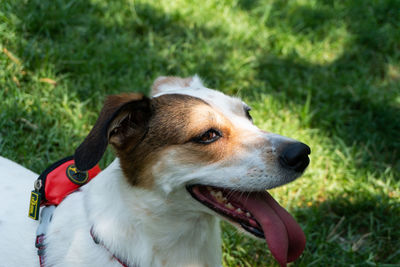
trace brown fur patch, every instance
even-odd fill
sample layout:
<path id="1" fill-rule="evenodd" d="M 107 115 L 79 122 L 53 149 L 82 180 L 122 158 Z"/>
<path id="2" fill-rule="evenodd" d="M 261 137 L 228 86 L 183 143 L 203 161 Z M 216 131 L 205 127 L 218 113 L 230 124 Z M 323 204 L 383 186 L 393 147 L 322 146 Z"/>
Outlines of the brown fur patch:
<path id="1" fill-rule="evenodd" d="M 138 145 L 135 138 L 116 149 L 117 154 L 120 159 L 122 169 L 130 184 L 150 189 L 154 184 L 153 165 L 158 164 L 157 173 L 168 167 L 163 165 L 162 159 L 170 157 L 171 153 L 176 156 L 175 160 L 177 165 L 190 165 L 209 164 L 224 160 L 228 160 L 236 155 L 260 145 L 261 140 L 257 138 L 256 134 L 246 129 L 238 129 L 219 110 L 200 99 L 187 95 L 168 94 L 152 99 L 152 116 L 148 124 L 147 134 Z M 198 143 L 192 140 L 210 129 L 214 129 L 220 132 L 222 137 L 210 144 Z M 250 144 L 242 141 L 254 139 Z"/>
<path id="2" fill-rule="evenodd" d="M 151 166 L 156 163 L 160 152 L 169 147 L 186 144 L 191 137 L 187 129 L 190 123 L 190 115 L 196 106 L 202 105 L 207 107 L 207 103 L 199 99 L 184 95 L 177 95 L 169 94 L 152 99 L 152 111 L 153 115 L 148 124 L 148 131 L 142 142 L 136 145 L 128 141 L 123 147 L 115 149 L 120 160 L 122 169 L 125 175 L 131 184 L 148 188 L 152 186 L 154 182 L 153 176 L 151 172 Z"/>
<path id="3" fill-rule="evenodd" d="M 178 88 L 182 88 L 190 86 L 191 80 L 192 82 L 192 77 L 183 78 L 174 76 L 160 76 L 162 77 L 158 77 L 154 82 L 152 86 L 152 90 L 151 95 L 153 95 L 153 96 L 161 92 L 159 91 L 160 86 L 165 85 L 174 85 L 178 87 Z"/>

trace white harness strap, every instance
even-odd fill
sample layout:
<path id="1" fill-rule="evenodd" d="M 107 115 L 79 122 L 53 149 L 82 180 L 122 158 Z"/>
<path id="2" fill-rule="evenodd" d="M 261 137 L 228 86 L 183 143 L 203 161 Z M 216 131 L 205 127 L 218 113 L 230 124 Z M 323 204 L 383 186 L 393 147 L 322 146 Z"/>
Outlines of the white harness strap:
<path id="1" fill-rule="evenodd" d="M 38 254 L 41 267 L 44 267 L 45 261 L 44 253 L 45 251 L 45 247 L 44 242 L 45 236 L 48 230 L 49 225 L 52 219 L 52 216 L 56 207 L 56 206 L 52 205 L 50 206 L 45 206 L 42 210 L 40 216 L 40 222 L 36 232 L 36 238 L 35 245 L 38 250 Z"/>

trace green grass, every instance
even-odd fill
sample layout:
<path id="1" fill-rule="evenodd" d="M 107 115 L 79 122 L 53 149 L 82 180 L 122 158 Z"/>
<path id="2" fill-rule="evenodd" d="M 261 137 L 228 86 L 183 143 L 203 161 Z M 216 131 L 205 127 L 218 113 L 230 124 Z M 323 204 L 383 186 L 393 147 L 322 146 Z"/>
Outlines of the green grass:
<path id="1" fill-rule="evenodd" d="M 230 94 L 239 95 L 253 107 L 252 115 L 260 128 L 302 140 L 312 147 L 311 164 L 302 179 L 270 192 L 294 215 L 305 231 L 308 242 L 304 254 L 292 266 L 400 266 L 400 85 L 400 0 L 346 0 L 342 1 L 322 0 L 259 0 L 187 1 L 103 0 L 2 0 L 0 6 L 0 154 L 39 172 L 52 162 L 72 153 L 91 128 L 101 107 L 104 95 L 127 91 L 148 92 L 152 81 L 159 75 L 189 76 L 198 73 L 209 86 Z M 264 244 L 236 234 L 232 227 L 224 224 L 224 266 L 276 266 Z M 113 156 L 109 151 L 101 164 L 109 163 Z"/>

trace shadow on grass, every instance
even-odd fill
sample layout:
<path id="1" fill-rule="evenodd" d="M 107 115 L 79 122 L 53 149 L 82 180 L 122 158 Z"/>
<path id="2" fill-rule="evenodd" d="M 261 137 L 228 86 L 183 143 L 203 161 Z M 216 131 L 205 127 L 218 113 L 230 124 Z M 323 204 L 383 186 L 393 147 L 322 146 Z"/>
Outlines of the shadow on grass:
<path id="1" fill-rule="evenodd" d="M 392 228 L 400 218 L 395 215 L 400 213 L 400 207 L 393 198 L 384 195 L 366 194 L 359 194 L 346 194 L 340 197 L 322 202 L 312 204 L 314 206 L 295 209 L 292 213 L 302 225 L 308 240 L 307 247 L 304 255 L 308 263 L 315 260 L 316 266 L 326 266 L 330 265 L 341 266 L 348 266 L 352 264 L 368 263 L 371 264 L 375 263 L 390 264 L 398 263 L 400 259 L 399 247 L 400 241 L 395 238 L 399 234 L 397 229 Z M 297 263 L 301 266 L 307 262 L 301 260 Z"/>
<path id="2" fill-rule="evenodd" d="M 265 23 L 270 27 L 287 31 L 296 36 L 300 36 L 317 42 L 323 40 L 334 29 L 334 25 L 344 24 L 351 37 L 351 42 L 347 43 L 341 56 L 330 63 L 322 65 L 310 63 L 300 58 L 295 52 L 287 57 L 277 56 L 268 51 L 258 57 L 257 67 L 258 79 L 266 84 L 270 94 L 284 102 L 303 106 L 307 97 L 311 96 L 310 114 L 312 118 L 308 127 L 322 129 L 330 135 L 340 138 L 349 146 L 361 147 L 367 151 L 361 160 L 357 160 L 358 167 L 368 170 L 373 173 L 383 173 L 389 168 L 400 172 L 400 108 L 398 100 L 400 96 L 400 70 L 392 68 L 392 63 L 398 63 L 400 58 L 400 17 L 396 10 L 400 10 L 400 1 L 346 1 L 339 4 L 334 1 L 321 0 L 316 7 L 286 3 L 278 0 L 268 9 L 269 15 Z M 262 4 L 258 2 L 254 4 L 255 14 L 261 13 L 260 20 L 262 16 Z M 244 10 L 248 10 L 248 1 L 240 1 L 243 5 Z"/>
<path id="3" fill-rule="evenodd" d="M 83 100 L 92 97 L 93 93 L 102 95 L 124 91 L 135 91 L 146 92 L 155 76 L 171 73 L 179 73 L 183 76 L 204 71 L 216 73 L 220 72 L 217 66 L 208 63 L 225 61 L 226 52 L 223 48 L 223 44 L 215 44 L 220 48 L 213 51 L 207 50 L 205 42 L 197 43 L 198 38 L 207 39 L 220 33 L 222 29 L 214 28 L 206 28 L 195 25 L 189 29 L 180 14 L 166 14 L 152 5 L 141 3 L 129 6 L 125 1 L 114 1 L 112 5 L 99 3 L 93 4 L 89 1 L 46 1 L 34 0 L 28 2 L 21 10 L 16 12 L 21 20 L 20 29 L 25 38 L 25 42 L 21 44 L 22 53 L 25 64 L 31 69 L 38 69 L 44 64 L 50 63 L 55 66 L 56 74 L 60 76 L 66 75 L 74 84 L 68 87 L 79 93 L 79 97 Z M 185 57 L 183 51 L 179 51 L 178 47 L 182 49 L 191 49 L 204 50 L 204 53 Z M 181 62 L 188 62 L 183 69 Z"/>

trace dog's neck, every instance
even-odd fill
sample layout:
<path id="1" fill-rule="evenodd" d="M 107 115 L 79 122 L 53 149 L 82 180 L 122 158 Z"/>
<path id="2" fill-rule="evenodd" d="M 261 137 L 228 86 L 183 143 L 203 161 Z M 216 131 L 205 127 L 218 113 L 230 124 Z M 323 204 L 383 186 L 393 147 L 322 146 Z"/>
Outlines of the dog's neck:
<path id="1" fill-rule="evenodd" d="M 131 186 L 123 176 L 117 159 L 88 185 L 86 196 L 87 207 L 95 207 L 87 212 L 95 232 L 109 250 L 131 263 L 137 261 L 143 266 L 221 266 L 221 247 L 219 223 L 216 217 L 195 211 L 191 206 L 193 200 L 186 192 L 172 193 L 168 195 L 160 193 L 155 190 L 143 189 Z"/>

